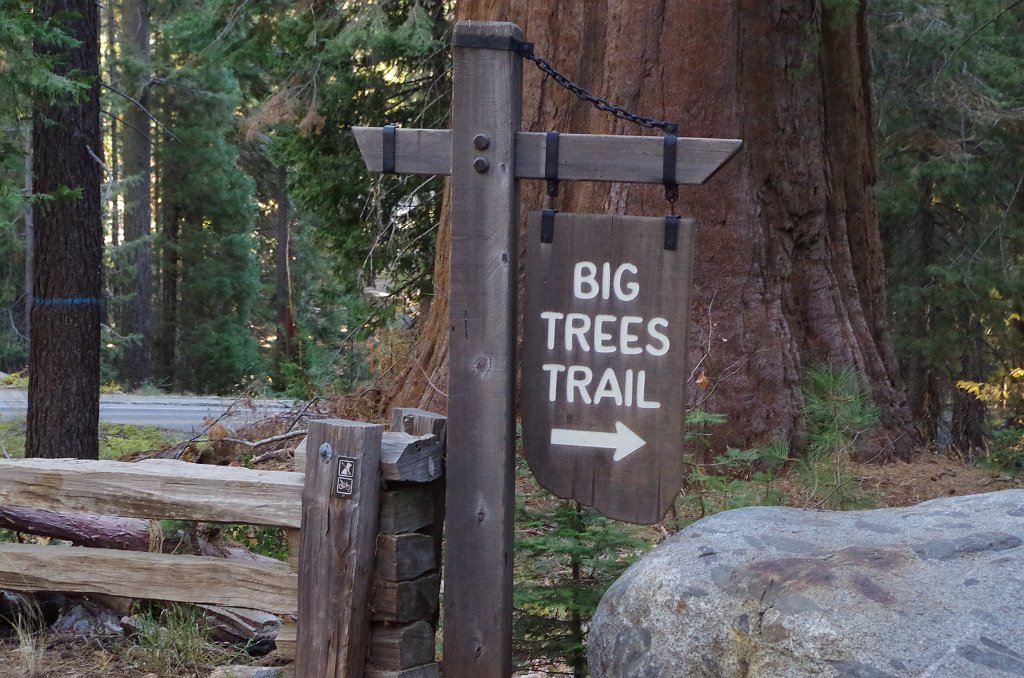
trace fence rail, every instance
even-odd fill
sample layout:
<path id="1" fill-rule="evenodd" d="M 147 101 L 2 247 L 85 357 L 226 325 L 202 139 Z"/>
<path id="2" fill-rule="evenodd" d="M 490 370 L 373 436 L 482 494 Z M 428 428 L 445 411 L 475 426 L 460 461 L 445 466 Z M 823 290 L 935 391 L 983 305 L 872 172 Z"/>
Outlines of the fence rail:
<path id="1" fill-rule="evenodd" d="M 204 556 L 145 553 L 81 547 L 16 544 L 0 544 L 0 589 L 27 591 L 57 591 L 106 594 L 118 596 L 257 609 L 281 615 L 294 615 L 297 611 L 297 576 L 286 563 L 275 564 L 239 562 Z"/>
<path id="2" fill-rule="evenodd" d="M 383 489 L 355 513 L 335 491 L 336 466 L 324 466 L 306 474 L 305 444 L 296 453 L 296 471 L 267 471 L 196 464 L 177 460 L 148 460 L 135 463 L 62 459 L 0 460 L 0 505 L 145 519 L 247 524 L 287 528 L 290 554 L 287 562 L 249 562 L 212 557 L 83 547 L 0 543 L 0 589 L 91 593 L 260 610 L 286 618 L 276 642 L 281 655 L 295 660 L 300 649 L 326 647 L 328 638 L 351 625 L 360 637 L 336 638 L 350 658 L 345 662 L 313 650 L 296 665 L 312 675 L 381 678 L 439 676 L 439 666 L 433 661 L 438 612 L 445 418 L 409 407 L 394 411 L 391 431 L 378 435 L 379 457 L 365 485 Z M 300 532 L 304 520 L 316 522 L 316 512 L 339 512 L 365 524 L 370 546 L 348 562 L 349 553 L 328 534 Z M 330 618 L 302 614 L 299 602 L 304 596 L 310 606 L 339 570 L 350 567 L 353 574 L 347 589 L 334 598 Z M 335 420 L 315 426 L 335 442 L 334 458 L 359 453 L 343 445 L 367 424 Z M 324 464 L 315 444 L 309 463 Z M 330 555 L 312 558 L 323 549 Z"/>
<path id="3" fill-rule="evenodd" d="M 206 465 L 174 460 L 149 460 L 137 462 L 93 461 L 65 459 L 0 460 L 0 505 L 24 506 L 130 517 L 250 524 L 299 528 L 301 523 L 301 497 L 304 479 L 301 473 Z"/>

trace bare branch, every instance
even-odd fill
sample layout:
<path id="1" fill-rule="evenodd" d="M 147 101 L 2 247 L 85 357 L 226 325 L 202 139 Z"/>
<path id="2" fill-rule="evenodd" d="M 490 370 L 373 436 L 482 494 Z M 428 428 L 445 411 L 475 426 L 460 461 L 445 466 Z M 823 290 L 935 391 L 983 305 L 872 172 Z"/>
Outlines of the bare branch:
<path id="1" fill-rule="evenodd" d="M 292 456 L 293 450 L 286 448 L 268 451 L 253 457 L 251 461 L 252 465 L 258 465 L 270 461 L 281 460 Z"/>
<path id="2" fill-rule="evenodd" d="M 270 443 L 277 442 L 308 434 L 306 430 L 296 430 L 290 432 L 274 436 L 258 441 L 250 441 L 242 439 L 225 437 L 219 439 L 222 441 L 239 444 L 252 448 L 257 448 Z"/>
<path id="3" fill-rule="evenodd" d="M 155 124 L 171 138 L 175 141 L 181 141 L 164 125 L 144 106 L 139 101 L 115 88 L 106 82 L 101 81 L 101 85 L 112 92 L 131 102 L 147 115 Z"/>
<path id="4" fill-rule="evenodd" d="M 103 205 L 107 205 L 110 201 L 110 197 L 115 179 L 113 171 L 100 159 L 88 145 L 86 145 L 87 151 L 91 157 L 105 172 L 108 178 L 103 199 Z"/>
<path id="5" fill-rule="evenodd" d="M 309 409 L 313 405 L 319 400 L 321 399 L 321 396 L 316 396 L 309 401 L 305 405 L 293 419 L 285 432 L 291 432 L 294 427 Z"/>
<path id="6" fill-rule="evenodd" d="M 153 140 L 144 132 L 134 125 L 115 115 L 105 110 L 101 110 L 101 112 L 116 121 L 126 126 L 131 128 L 141 135 L 151 146 L 155 146 Z"/>
<path id="7" fill-rule="evenodd" d="M 995 22 L 1004 14 L 1018 6 L 1024 4 L 1024 0 L 1016 0 L 1009 5 L 1003 8 L 992 17 L 984 22 L 977 28 L 964 38 L 951 52 L 937 71 L 935 78 L 937 79 L 939 75 L 964 45 L 984 29 Z"/>

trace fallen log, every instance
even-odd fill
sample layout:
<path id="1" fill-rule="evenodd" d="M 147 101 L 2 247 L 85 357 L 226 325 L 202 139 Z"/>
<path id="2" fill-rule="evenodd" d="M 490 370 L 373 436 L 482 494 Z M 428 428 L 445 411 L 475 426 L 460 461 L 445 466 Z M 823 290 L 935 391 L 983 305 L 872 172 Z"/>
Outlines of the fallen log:
<path id="1" fill-rule="evenodd" d="M 68 512 L 22 507 L 0 506 L 0 528 L 67 541 L 87 546 L 139 551 L 148 551 L 152 536 L 149 521 L 135 518 L 103 517 L 77 512 Z M 166 544 L 174 544 L 173 535 L 167 534 Z"/>
<path id="2" fill-rule="evenodd" d="M 79 546 L 125 550 L 199 555 L 255 562 L 267 562 L 276 560 L 248 550 L 241 546 L 223 543 L 206 537 L 196 524 L 188 523 L 183 526 L 167 527 L 165 523 L 143 519 L 93 515 L 85 513 L 0 505 L 0 528 L 66 541 Z"/>

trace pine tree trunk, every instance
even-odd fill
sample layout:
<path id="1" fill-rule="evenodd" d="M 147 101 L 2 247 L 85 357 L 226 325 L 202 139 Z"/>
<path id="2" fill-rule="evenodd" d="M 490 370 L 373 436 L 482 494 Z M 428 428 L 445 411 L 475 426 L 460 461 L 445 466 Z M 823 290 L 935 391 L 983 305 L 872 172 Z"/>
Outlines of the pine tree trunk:
<path id="1" fill-rule="evenodd" d="M 951 438 L 951 447 L 962 459 L 973 461 L 986 451 L 985 433 L 986 403 L 974 394 L 956 387 L 953 391 Z M 985 370 L 984 353 L 987 349 L 984 339 L 984 331 L 981 321 L 971 309 L 964 307 L 962 311 L 962 320 L 968 339 L 961 362 L 963 372 L 959 376 L 962 380 L 976 383 L 984 381 Z"/>
<path id="2" fill-rule="evenodd" d="M 173 387 L 176 381 L 178 318 L 178 290 L 180 259 L 178 246 L 181 218 L 176 208 L 166 208 L 162 220 L 161 293 L 159 330 L 155 346 L 155 373 L 159 381 L 167 387 Z"/>
<path id="3" fill-rule="evenodd" d="M 904 374 L 907 379 L 907 391 L 913 414 L 923 438 L 930 441 L 937 439 L 939 421 L 943 407 L 943 399 L 931 361 L 926 359 L 922 348 L 914 347 L 909 358 L 904 361 Z M 925 172 L 918 179 L 917 245 L 912 265 L 907 266 L 914 278 L 914 285 L 920 289 L 926 289 L 931 273 L 928 268 L 936 262 L 936 216 L 933 211 L 934 181 Z M 927 341 L 933 330 L 935 312 L 933 303 L 927 303 L 920 306 L 909 321 L 910 336 L 917 342 Z M 927 163 L 927 158 L 921 157 L 921 164 Z"/>
<path id="4" fill-rule="evenodd" d="M 886 323 L 883 259 L 872 188 L 875 175 L 865 2 L 850 10 L 805 0 L 740 0 L 724 3 L 666 2 L 659 0 L 467 0 L 458 4 L 458 19 L 515 21 L 539 53 L 586 88 L 640 114 L 679 121 L 681 136 L 743 138 L 746 149 L 705 186 L 682 188 L 679 211 L 700 221 L 693 316 L 690 392 L 692 405 L 728 415 L 729 423 L 713 431 L 713 448 L 762 446 L 778 434 L 800 450 L 805 435 L 800 413 L 800 385 L 807 367 L 823 364 L 854 366 L 883 410 L 883 428 L 867 438 L 862 455 L 908 457 L 917 440 Z M 446 219 L 438 234 L 435 299 L 414 356 L 390 405 L 414 405 L 442 411 L 446 408 L 448 236 Z M 533 131 L 639 134 L 645 131 L 616 120 L 573 97 L 528 65 L 524 85 L 524 127 Z M 624 184 L 564 184 L 559 210 L 659 215 L 669 211 L 661 188 Z M 522 185 L 523 213 L 544 207 L 542 182 Z"/>
<path id="5" fill-rule="evenodd" d="M 27 341 L 31 341 L 31 312 L 33 305 L 34 270 L 33 266 L 34 244 L 34 209 L 30 203 L 26 208 L 24 215 L 25 235 L 25 259 L 24 282 L 25 289 L 24 300 L 24 335 Z M 34 194 L 33 177 L 32 144 L 32 134 L 30 125 L 25 131 L 25 149 L 24 166 L 25 170 L 24 183 L 24 194 L 27 198 Z"/>
<path id="6" fill-rule="evenodd" d="M 91 85 L 79 99 L 40 106 L 33 114 L 33 169 L 35 194 L 49 194 L 53 199 L 36 204 L 34 238 L 34 301 L 31 313 L 31 368 L 28 403 L 26 457 L 55 457 L 98 458 L 99 375 L 101 271 L 103 241 L 100 196 L 102 150 L 99 117 L 99 13 L 97 3 L 78 0 L 37 0 L 34 11 L 41 21 L 63 16 L 65 29 L 79 44 L 73 48 L 36 43 L 36 53 L 61 55 L 56 67 L 58 73 L 78 72 L 92 78 Z"/>
<path id="7" fill-rule="evenodd" d="M 278 170 L 275 199 L 277 204 L 275 217 L 276 223 L 275 272 L 275 303 L 277 311 L 278 328 L 277 343 L 280 362 L 294 359 L 296 352 L 296 329 L 292 308 L 290 269 L 290 237 L 291 207 L 287 189 L 286 174 L 283 167 Z"/>
<path id="8" fill-rule="evenodd" d="M 138 337 L 124 347 L 122 378 L 125 388 L 133 389 L 152 377 L 152 305 L 151 204 L 149 118 L 146 110 L 129 101 L 124 116 L 123 174 L 128 180 L 125 192 L 124 241 L 131 264 L 133 286 L 130 297 L 124 305 L 122 324 L 124 334 Z M 124 0 L 122 12 L 122 48 L 126 61 L 124 84 L 129 94 L 148 110 L 149 105 L 150 49 L 149 9 L 147 0 Z"/>
<path id="9" fill-rule="evenodd" d="M 115 45 L 117 44 L 116 35 L 115 0 L 107 0 L 105 16 L 107 45 L 104 56 L 106 61 L 108 82 L 116 87 L 119 83 L 117 75 Z M 111 171 L 113 184 L 117 186 L 121 176 L 119 165 L 119 139 L 118 120 L 110 115 L 108 122 L 110 156 L 107 164 Z M 115 191 L 112 195 L 113 204 L 110 213 L 110 240 L 112 248 L 118 247 L 120 240 L 120 214 L 117 208 L 117 196 Z"/>

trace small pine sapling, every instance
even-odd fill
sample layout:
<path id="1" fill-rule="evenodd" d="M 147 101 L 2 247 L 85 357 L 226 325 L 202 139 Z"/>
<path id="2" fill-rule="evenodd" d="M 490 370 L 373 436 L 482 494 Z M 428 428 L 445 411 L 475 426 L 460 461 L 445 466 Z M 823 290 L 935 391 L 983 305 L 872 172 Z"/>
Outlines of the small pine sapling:
<path id="1" fill-rule="evenodd" d="M 815 506 L 844 510 L 861 507 L 865 500 L 856 492 L 859 488 L 849 467 L 857 447 L 858 438 L 880 424 L 880 409 L 871 399 L 854 370 L 848 367 L 819 366 L 808 371 L 803 390 L 803 410 L 807 431 L 807 451 L 799 467 L 802 480 L 808 488 Z"/>
<path id="2" fill-rule="evenodd" d="M 639 538 L 634 528 L 610 520 L 574 501 L 560 501 L 534 485 L 531 492 L 517 498 L 515 551 L 516 555 L 514 603 L 514 647 L 517 665 L 555 675 L 569 675 L 580 678 L 586 675 L 586 638 L 590 620 L 604 592 L 650 545 Z"/>

